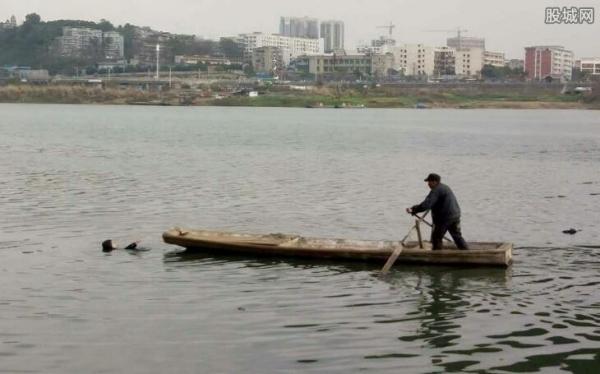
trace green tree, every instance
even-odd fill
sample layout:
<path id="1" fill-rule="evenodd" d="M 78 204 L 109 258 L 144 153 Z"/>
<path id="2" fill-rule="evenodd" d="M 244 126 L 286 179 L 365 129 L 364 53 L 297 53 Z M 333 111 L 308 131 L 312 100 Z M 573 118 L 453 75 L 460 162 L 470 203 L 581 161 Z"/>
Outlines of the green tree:
<path id="1" fill-rule="evenodd" d="M 243 57 L 243 49 L 231 38 L 221 38 L 219 42 L 219 47 L 224 56 L 231 58 L 239 58 Z"/>
<path id="2" fill-rule="evenodd" d="M 38 14 L 34 13 L 33 13 L 26 15 L 24 23 L 30 25 L 35 25 L 40 23 L 41 22 L 41 18 Z"/>

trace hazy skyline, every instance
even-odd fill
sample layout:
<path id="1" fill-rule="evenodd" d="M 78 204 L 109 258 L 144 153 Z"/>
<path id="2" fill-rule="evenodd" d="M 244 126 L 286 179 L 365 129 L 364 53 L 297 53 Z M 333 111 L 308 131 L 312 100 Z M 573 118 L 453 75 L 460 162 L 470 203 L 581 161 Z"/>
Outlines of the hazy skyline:
<path id="1" fill-rule="evenodd" d="M 78 19 L 96 21 L 104 18 L 116 25 L 128 23 L 174 33 L 191 34 L 212 38 L 256 31 L 277 33 L 280 16 L 310 16 L 321 20 L 338 19 L 345 22 L 346 43 L 349 48 L 386 34 L 387 30 L 378 27 L 392 22 L 396 25 L 393 36 L 400 43 L 422 43 L 434 46 L 446 45 L 446 38 L 456 34 L 448 32 L 429 32 L 426 30 L 454 29 L 458 26 L 470 30 L 463 35 L 485 38 L 487 50 L 505 52 L 507 58 L 524 58 L 524 46 L 544 44 L 562 45 L 574 52 L 576 57 L 589 57 L 600 56 L 600 0 L 591 1 L 571 0 L 566 1 L 546 0 L 505 0 L 501 2 L 491 2 L 479 0 L 452 0 L 444 1 L 422 0 L 328 0 L 305 0 L 301 2 L 288 3 L 272 0 L 241 1 L 237 0 L 173 0 L 158 5 L 129 0 L 106 0 L 99 2 L 60 0 L 0 0 L 0 20 L 4 21 L 14 14 L 21 24 L 26 14 L 37 12 L 45 21 L 60 19 Z M 591 25 L 548 25 L 544 23 L 545 8 L 549 6 L 582 6 L 595 8 L 595 22 Z"/>

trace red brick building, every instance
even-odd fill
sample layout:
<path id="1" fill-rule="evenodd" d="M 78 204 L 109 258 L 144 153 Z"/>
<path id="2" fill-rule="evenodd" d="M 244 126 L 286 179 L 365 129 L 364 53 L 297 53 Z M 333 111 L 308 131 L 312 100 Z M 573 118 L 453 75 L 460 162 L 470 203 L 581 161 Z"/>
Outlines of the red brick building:
<path id="1" fill-rule="evenodd" d="M 571 80 L 573 64 L 573 52 L 564 49 L 562 46 L 533 46 L 525 48 L 525 61 L 524 68 L 530 80 L 541 80 L 550 78 L 558 80 Z"/>

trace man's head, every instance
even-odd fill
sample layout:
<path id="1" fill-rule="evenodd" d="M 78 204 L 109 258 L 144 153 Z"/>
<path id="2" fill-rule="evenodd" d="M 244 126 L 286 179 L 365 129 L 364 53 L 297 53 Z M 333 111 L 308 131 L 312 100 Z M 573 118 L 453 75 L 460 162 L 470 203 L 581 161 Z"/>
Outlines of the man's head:
<path id="1" fill-rule="evenodd" d="M 116 249 L 113 244 L 112 240 L 106 240 L 102 242 L 102 248 L 103 252 L 110 252 L 115 249 Z"/>
<path id="2" fill-rule="evenodd" d="M 432 189 L 438 185 L 440 184 L 441 178 L 438 174 L 432 173 L 430 174 L 429 174 L 425 180 L 428 184 L 431 190 Z"/>

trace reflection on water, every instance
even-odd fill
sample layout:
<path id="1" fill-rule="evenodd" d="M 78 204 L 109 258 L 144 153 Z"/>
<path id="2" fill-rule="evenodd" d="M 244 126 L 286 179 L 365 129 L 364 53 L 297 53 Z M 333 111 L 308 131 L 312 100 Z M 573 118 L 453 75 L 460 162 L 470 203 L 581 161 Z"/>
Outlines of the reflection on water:
<path id="1" fill-rule="evenodd" d="M 320 315 L 318 323 L 306 315 L 300 320 L 283 318 L 279 329 L 294 329 L 294 333 L 307 337 L 329 332 L 331 336 L 325 334 L 296 362 L 305 364 L 328 362 L 333 359 L 319 349 L 340 343 L 334 336 L 355 336 L 358 330 L 372 339 L 368 346 L 358 344 L 363 350 L 360 354 L 368 363 L 361 365 L 363 369 L 383 370 L 398 367 L 435 367 L 444 371 L 478 371 L 490 369 L 516 372 L 535 371 L 558 366 L 572 370 L 595 370 L 600 362 L 600 325 L 600 316 L 595 311 L 600 306 L 593 294 L 583 293 L 590 298 L 572 311 L 562 301 L 561 292 L 570 298 L 577 293 L 562 292 L 571 288 L 592 287 L 599 283 L 571 284 L 576 277 L 560 275 L 565 269 L 557 267 L 554 276 L 548 277 L 545 270 L 520 271 L 517 266 L 509 268 L 462 268 L 438 266 L 397 265 L 389 275 L 380 278 L 375 264 L 340 263 L 309 260 L 252 258 L 247 256 L 206 254 L 195 250 L 167 252 L 164 256 L 164 267 L 173 271 L 219 271 L 228 282 L 237 273 L 250 269 L 270 269 L 271 276 L 245 278 L 241 292 L 253 295 L 251 303 L 240 303 L 239 309 L 251 314 L 254 321 L 268 319 L 274 309 L 264 305 L 273 305 L 281 315 L 295 316 L 303 313 L 308 303 L 327 307 L 326 317 Z M 535 257 L 542 263 L 556 257 L 555 251 L 569 252 L 582 249 L 557 248 L 549 250 L 542 248 L 519 248 L 516 256 L 517 264 Z M 294 302 L 277 303 L 291 291 L 295 293 Z M 342 343 L 339 349 L 354 349 L 354 344 Z M 282 288 L 276 284 L 296 286 Z M 570 264 L 564 263 L 564 268 L 569 270 Z M 590 260 L 581 257 L 577 262 Z M 550 309 L 549 301 L 556 309 Z"/>
<path id="2" fill-rule="evenodd" d="M 592 111 L 411 111 L 405 110 L 323 111 L 237 108 L 154 108 L 0 105 L 0 207 L 0 283 L 0 372 L 128 372 L 132 373 L 169 372 L 416 372 L 597 372 L 600 367 L 600 260 L 599 203 L 600 119 Z M 457 194 L 464 212 L 463 229 L 469 240 L 505 240 L 517 243 L 511 269 L 436 267 L 397 264 L 385 278 L 378 275 L 379 264 L 222 256 L 177 250 L 161 242 L 160 234 L 172 225 L 259 233 L 284 232 L 308 236 L 365 239 L 399 239 L 412 223 L 402 210 L 427 194 L 422 179 L 430 171 L 442 173 Z M 148 251 L 101 253 L 100 242 L 108 237 L 121 244 L 139 240 Z M 570 227 L 580 230 L 573 236 L 561 233 Z"/>

